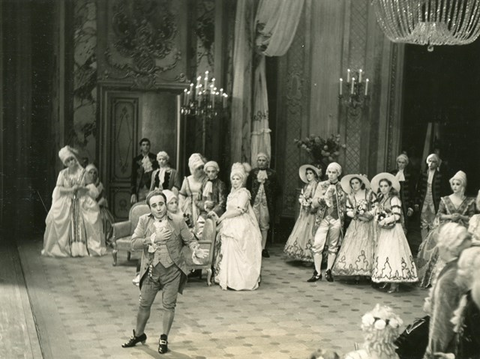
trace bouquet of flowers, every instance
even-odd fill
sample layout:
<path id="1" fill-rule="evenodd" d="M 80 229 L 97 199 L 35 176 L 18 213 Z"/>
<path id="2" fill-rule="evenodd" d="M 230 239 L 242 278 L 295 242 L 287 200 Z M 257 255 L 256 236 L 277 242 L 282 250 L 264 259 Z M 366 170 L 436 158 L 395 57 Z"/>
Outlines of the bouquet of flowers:
<path id="1" fill-rule="evenodd" d="M 305 140 L 294 139 L 294 141 L 298 147 L 303 149 L 311 156 L 312 160 L 316 163 L 326 167 L 330 163 L 338 160 L 339 155 L 341 149 L 345 149 L 346 145 L 340 143 L 340 135 L 332 135 L 326 139 L 316 135 L 312 134 L 304 139 Z"/>
<path id="2" fill-rule="evenodd" d="M 392 212 L 391 211 L 387 209 L 383 209 L 376 214 L 375 218 L 378 223 L 379 223 L 383 220 L 392 216 Z M 382 225 L 381 227 L 383 228 L 390 229 L 394 227 L 396 222 L 394 220 L 393 222 L 386 224 Z"/>
<path id="3" fill-rule="evenodd" d="M 361 216 L 365 215 L 368 209 L 368 208 L 366 200 L 361 200 L 357 205 L 355 211 L 356 209 L 356 214 Z"/>

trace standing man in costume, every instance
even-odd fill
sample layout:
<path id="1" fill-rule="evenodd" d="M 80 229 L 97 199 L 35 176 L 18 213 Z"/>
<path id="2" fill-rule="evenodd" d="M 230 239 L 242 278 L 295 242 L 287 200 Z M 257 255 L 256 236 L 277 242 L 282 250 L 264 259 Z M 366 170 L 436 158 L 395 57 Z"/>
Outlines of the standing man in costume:
<path id="1" fill-rule="evenodd" d="M 141 152 L 138 156 L 134 157 L 132 162 L 131 185 L 131 204 L 144 200 L 145 200 L 146 196 L 149 191 L 151 184 L 152 172 L 160 167 L 159 166 L 154 154 L 150 152 L 151 143 L 149 139 L 143 137 L 139 143 Z"/>
<path id="2" fill-rule="evenodd" d="M 121 346 L 125 348 L 132 347 L 139 342 L 145 343 L 147 337 L 144 330 L 150 315 L 151 307 L 158 292 L 162 290 L 163 322 L 163 333 L 160 337 L 158 351 L 162 355 L 168 351 L 168 337 L 174 318 L 178 292 L 183 294 L 183 289 L 186 282 L 188 270 L 186 260 L 190 252 L 193 263 L 198 263 L 200 258 L 204 258 L 208 255 L 208 251 L 200 249 L 198 243 L 186 225 L 182 217 L 172 215 L 167 212 L 166 195 L 159 190 L 154 190 L 147 195 L 146 202 L 151 212 L 140 217 L 138 224 L 132 236 L 132 250 L 142 251 L 140 278 L 140 298 L 137 316 L 136 327 L 130 340 Z"/>
<path id="3" fill-rule="evenodd" d="M 218 178 L 218 174 L 220 170 L 218 163 L 214 161 L 208 161 L 204 166 L 204 170 L 206 177 L 201 187 L 202 199 L 199 203 L 200 211 L 204 211 L 205 202 L 212 202 L 213 209 L 211 211 L 215 212 L 219 218 L 224 213 L 226 208 L 227 190 L 226 184 Z"/>
<path id="4" fill-rule="evenodd" d="M 441 197 L 445 195 L 445 185 L 442 174 L 439 170 L 440 163 L 440 159 L 437 154 L 433 153 L 426 158 L 427 167 L 427 171 L 422 173 L 417 184 L 417 192 L 415 204 L 415 209 L 416 211 L 420 210 L 421 231 L 422 239 L 423 241 L 427 236 L 428 232 L 433 228 L 435 217 L 438 211 Z"/>
<path id="5" fill-rule="evenodd" d="M 262 256 L 268 258 L 270 256 L 266 247 L 268 232 L 271 224 L 274 219 L 275 211 L 275 202 L 280 192 L 277 176 L 275 171 L 269 168 L 269 157 L 264 153 L 259 153 L 257 156 L 257 168 L 252 169 L 247 181 L 247 188 L 251 194 L 251 203 L 261 231 L 262 237 Z"/>
<path id="6" fill-rule="evenodd" d="M 327 281 L 332 282 L 333 278 L 331 271 L 335 261 L 340 244 L 346 206 L 347 195 L 343 190 L 339 180 L 343 168 L 337 162 L 333 162 L 328 165 L 326 172 L 328 180 L 318 183 L 312 203 L 312 208 L 318 208 L 316 218 L 316 227 L 314 227 L 314 243 L 312 247 L 315 269 L 312 277 L 306 281 L 311 282 L 316 282 L 322 278 L 321 269 L 323 249 L 327 246 L 328 257 L 326 275 Z"/>

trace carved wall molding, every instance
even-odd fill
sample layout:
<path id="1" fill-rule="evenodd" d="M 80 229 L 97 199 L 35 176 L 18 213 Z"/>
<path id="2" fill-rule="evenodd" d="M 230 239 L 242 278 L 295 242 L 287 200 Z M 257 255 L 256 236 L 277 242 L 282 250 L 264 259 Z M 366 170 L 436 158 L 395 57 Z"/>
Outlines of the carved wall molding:
<path id="1" fill-rule="evenodd" d="M 100 71 L 100 81 L 115 81 L 129 80 L 133 88 L 150 90 L 158 88 L 169 82 L 185 83 L 187 79 L 186 52 L 187 54 L 188 22 L 187 0 L 172 1 L 164 0 L 105 0 L 103 12 L 105 25 L 105 29 L 102 53 L 102 71 Z"/>

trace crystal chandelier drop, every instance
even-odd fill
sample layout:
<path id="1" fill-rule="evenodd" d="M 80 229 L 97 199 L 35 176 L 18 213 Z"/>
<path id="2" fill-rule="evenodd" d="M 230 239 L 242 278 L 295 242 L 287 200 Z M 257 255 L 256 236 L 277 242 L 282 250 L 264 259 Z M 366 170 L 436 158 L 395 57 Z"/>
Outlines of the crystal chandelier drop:
<path id="1" fill-rule="evenodd" d="M 378 23 L 387 37 L 394 42 L 427 45 L 429 51 L 433 51 L 433 46 L 444 45 L 461 45 L 468 44 L 476 40 L 480 34 L 480 0 L 372 0 Z"/>

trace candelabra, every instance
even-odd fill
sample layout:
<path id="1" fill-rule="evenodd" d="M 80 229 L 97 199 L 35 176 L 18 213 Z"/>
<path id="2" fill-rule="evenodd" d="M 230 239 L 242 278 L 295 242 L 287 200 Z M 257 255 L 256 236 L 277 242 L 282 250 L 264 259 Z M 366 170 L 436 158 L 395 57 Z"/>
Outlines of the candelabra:
<path id="1" fill-rule="evenodd" d="M 204 155 L 208 155 L 208 147 L 212 147 L 212 120 L 223 116 L 226 112 L 227 104 L 229 96 L 224 92 L 223 88 L 218 89 L 215 85 L 215 78 L 209 78 L 209 71 L 206 71 L 204 77 L 198 76 L 195 85 L 192 81 L 184 91 L 180 113 L 185 116 L 187 122 L 189 118 L 194 118 L 193 128 L 198 129 L 198 134 L 201 135 L 201 151 Z"/>
<path id="2" fill-rule="evenodd" d="M 345 82 L 341 77 L 339 80 L 339 99 L 344 101 L 346 105 L 354 109 L 357 109 L 357 107 L 361 107 L 368 104 L 369 96 L 369 85 L 370 81 L 367 77 L 364 80 L 365 74 L 362 69 L 356 71 L 352 71 L 349 69 L 347 69 L 347 78 Z"/>
<path id="3" fill-rule="evenodd" d="M 227 106 L 228 95 L 224 91 L 222 87 L 219 91 L 215 85 L 215 78 L 209 79 L 209 71 L 206 71 L 202 82 L 202 76 L 198 76 L 196 84 L 192 82 L 189 84 L 189 88 L 185 89 L 183 95 L 183 99 L 181 109 L 181 114 L 185 115 L 200 116 L 214 117 L 218 115 L 220 111 L 223 111 Z"/>

